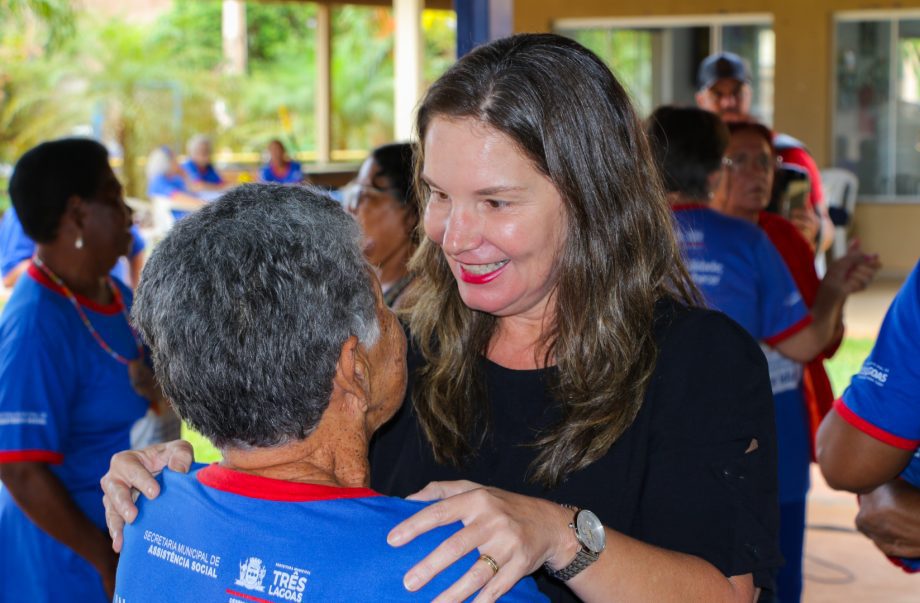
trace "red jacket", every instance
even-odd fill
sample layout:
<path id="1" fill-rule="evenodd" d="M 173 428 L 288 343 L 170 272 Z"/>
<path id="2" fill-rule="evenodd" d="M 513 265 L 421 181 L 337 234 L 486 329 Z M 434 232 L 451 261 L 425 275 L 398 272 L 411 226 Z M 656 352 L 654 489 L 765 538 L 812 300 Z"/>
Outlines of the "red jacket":
<path id="1" fill-rule="evenodd" d="M 794 225 L 788 220 L 776 214 L 761 212 L 759 219 L 759 225 L 780 253 L 792 276 L 807 307 L 812 308 L 821 282 L 814 268 L 814 252 L 809 244 Z M 834 399 L 833 389 L 823 364 L 824 359 L 829 358 L 836 352 L 842 342 L 842 337 L 831 342 L 825 350 L 816 358 L 805 364 L 803 378 L 803 392 L 812 434 L 812 452 L 814 460 L 814 437 L 822 419 L 832 407 Z"/>

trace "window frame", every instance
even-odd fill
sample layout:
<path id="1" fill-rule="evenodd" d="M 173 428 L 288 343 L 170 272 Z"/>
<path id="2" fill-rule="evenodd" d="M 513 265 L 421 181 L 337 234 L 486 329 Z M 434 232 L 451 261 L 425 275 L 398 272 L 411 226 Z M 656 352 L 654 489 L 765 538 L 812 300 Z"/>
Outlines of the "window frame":
<path id="1" fill-rule="evenodd" d="M 659 16 L 636 16 L 628 17 L 609 16 L 574 18 L 565 18 L 554 20 L 551 25 L 551 30 L 556 33 L 580 29 L 636 29 L 647 28 L 664 29 L 686 27 L 709 27 L 710 46 L 708 55 L 723 51 L 723 28 L 729 26 L 766 26 L 775 31 L 775 19 L 773 13 L 765 12 L 741 13 L 694 14 Z M 671 79 L 670 75 L 673 71 L 673 66 L 664 65 L 665 73 L 660 76 L 665 88 Z M 663 97 L 673 96 L 673 91 L 668 94 L 662 94 Z M 772 118 L 776 101 L 769 114 Z"/>
<path id="2" fill-rule="evenodd" d="M 837 105 L 839 89 L 838 85 L 837 61 L 839 46 L 838 32 L 840 24 L 849 23 L 882 22 L 890 25 L 890 56 L 894 57 L 898 56 L 898 45 L 901 21 L 910 20 L 920 20 L 920 9 L 885 9 L 883 10 L 866 10 L 838 11 L 833 14 L 833 28 L 831 34 L 831 51 L 829 59 L 830 101 L 831 126 L 829 134 L 832 166 L 836 167 L 838 161 L 836 145 L 834 143 L 838 124 Z M 889 65 L 888 109 L 895 118 L 889 120 L 886 145 L 893 158 L 897 157 L 897 104 L 898 100 L 897 87 L 900 81 L 898 63 L 895 59 Z M 883 194 L 878 195 L 859 192 L 858 202 L 876 205 L 920 205 L 920 194 L 912 195 Z M 890 163 L 896 166 L 896 159 Z"/>

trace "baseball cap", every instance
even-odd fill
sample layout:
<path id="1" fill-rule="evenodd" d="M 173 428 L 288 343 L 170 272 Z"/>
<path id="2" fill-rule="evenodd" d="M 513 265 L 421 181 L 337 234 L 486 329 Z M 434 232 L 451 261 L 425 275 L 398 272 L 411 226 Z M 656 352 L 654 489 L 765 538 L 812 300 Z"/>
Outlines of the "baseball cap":
<path id="1" fill-rule="evenodd" d="M 700 65 L 698 71 L 698 89 L 710 88 L 718 79 L 728 78 L 747 83 L 751 83 L 751 74 L 746 61 L 736 54 L 728 52 L 721 52 L 708 56 Z"/>

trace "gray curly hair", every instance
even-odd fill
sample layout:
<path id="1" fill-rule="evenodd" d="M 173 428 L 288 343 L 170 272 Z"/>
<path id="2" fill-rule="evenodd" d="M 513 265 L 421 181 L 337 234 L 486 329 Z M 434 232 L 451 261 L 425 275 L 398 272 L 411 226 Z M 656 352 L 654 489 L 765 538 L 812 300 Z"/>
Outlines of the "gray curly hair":
<path id="1" fill-rule="evenodd" d="M 151 349 L 156 378 L 182 418 L 218 447 L 266 447 L 305 438 L 317 425 L 330 400 L 336 366 L 343 343 L 354 334 L 364 346 L 374 345 L 379 333 L 372 279 L 360 248 L 358 227 L 333 200 L 314 188 L 255 184 L 236 188 L 178 223 L 154 251 L 143 271 L 132 312 L 134 324 Z"/>

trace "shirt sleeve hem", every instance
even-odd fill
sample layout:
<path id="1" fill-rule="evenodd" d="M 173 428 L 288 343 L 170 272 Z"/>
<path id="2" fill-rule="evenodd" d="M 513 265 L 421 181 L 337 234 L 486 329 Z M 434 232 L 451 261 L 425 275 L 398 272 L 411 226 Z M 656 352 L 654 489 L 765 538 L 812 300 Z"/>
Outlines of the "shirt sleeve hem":
<path id="1" fill-rule="evenodd" d="M 812 323 L 812 317 L 808 315 L 803 318 L 803 319 L 789 327 L 779 333 L 765 339 L 764 342 L 770 346 L 774 346 L 801 331 Z"/>
<path id="2" fill-rule="evenodd" d="M 18 450 L 16 451 L 0 451 L 0 464 L 26 462 L 40 462 L 58 465 L 63 463 L 64 457 L 61 453 L 45 450 Z"/>
<path id="3" fill-rule="evenodd" d="M 867 421 L 848 408 L 842 398 L 836 400 L 834 404 L 834 408 L 838 415 L 851 425 L 860 431 L 884 443 L 897 448 L 910 451 L 915 450 L 920 444 L 920 440 L 913 440 L 895 435 Z"/>
<path id="4" fill-rule="evenodd" d="M 904 559 L 890 556 L 887 558 L 895 565 L 901 568 L 905 573 L 912 574 L 920 573 L 920 567 L 915 567 L 907 563 Z"/>

